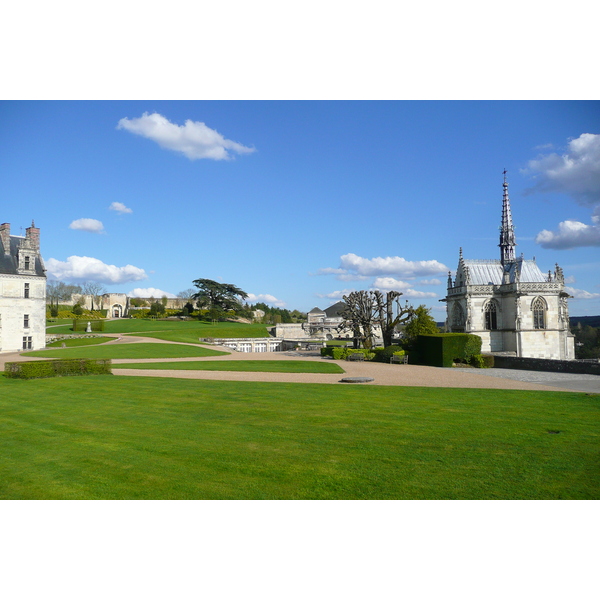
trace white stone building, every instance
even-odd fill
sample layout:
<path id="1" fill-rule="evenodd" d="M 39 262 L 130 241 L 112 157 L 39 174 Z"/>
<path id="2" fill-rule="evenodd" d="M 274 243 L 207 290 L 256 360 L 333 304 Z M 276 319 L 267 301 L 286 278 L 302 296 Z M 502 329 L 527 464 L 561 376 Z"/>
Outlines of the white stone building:
<path id="1" fill-rule="evenodd" d="M 465 259 L 461 247 L 456 275 L 454 281 L 449 273 L 447 295 L 443 300 L 447 303 L 447 331 L 472 333 L 482 337 L 482 352 L 508 353 L 521 357 L 560 359 L 574 359 L 574 336 L 570 333 L 568 306 L 569 295 L 564 288 L 564 276 L 561 268 L 557 264 L 554 271 L 544 275 L 534 260 L 527 260 L 522 256 L 516 259 L 514 249 L 516 245 L 505 171 L 500 239 L 500 259 L 484 260 Z"/>
<path id="2" fill-rule="evenodd" d="M 0 352 L 12 352 L 20 350 L 40 349 L 45 347 L 46 310 L 46 279 L 44 263 L 40 251 L 40 230 L 33 225 L 26 229 L 26 236 L 10 236 L 10 223 L 3 223 L 0 227 Z"/>

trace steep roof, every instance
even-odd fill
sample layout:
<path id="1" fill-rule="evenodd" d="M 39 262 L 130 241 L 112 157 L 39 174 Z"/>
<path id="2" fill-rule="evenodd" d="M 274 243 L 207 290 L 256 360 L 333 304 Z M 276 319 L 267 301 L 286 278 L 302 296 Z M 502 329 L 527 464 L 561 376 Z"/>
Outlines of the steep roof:
<path id="1" fill-rule="evenodd" d="M 464 270 L 460 285 L 464 285 L 468 274 L 468 283 L 471 285 L 501 285 L 503 281 L 504 268 L 500 260 L 484 260 L 462 259 L 461 262 Z M 509 282 L 513 283 L 518 280 L 521 282 L 547 282 L 548 278 L 541 271 L 534 260 L 527 260 L 521 257 L 509 265 Z"/>
<path id="2" fill-rule="evenodd" d="M 346 302 L 340 301 L 335 304 L 331 306 L 324 311 L 328 318 L 332 318 L 341 317 L 341 312 L 346 309 Z"/>
<path id="3" fill-rule="evenodd" d="M 18 272 L 18 250 L 21 244 L 26 238 L 15 236 L 9 236 L 10 243 L 9 254 L 6 254 L 0 241 L 0 274 L 13 274 L 11 275 L 24 274 Z M 45 272 L 43 264 L 39 256 L 35 256 L 35 276 L 45 277 Z M 34 254 L 32 253 L 32 258 Z"/>

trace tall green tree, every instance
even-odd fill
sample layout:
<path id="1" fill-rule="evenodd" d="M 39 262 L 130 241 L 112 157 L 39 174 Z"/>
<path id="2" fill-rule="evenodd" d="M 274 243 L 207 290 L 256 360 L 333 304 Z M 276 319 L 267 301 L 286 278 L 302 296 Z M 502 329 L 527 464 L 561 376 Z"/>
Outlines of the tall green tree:
<path id="1" fill-rule="evenodd" d="M 404 335 L 410 342 L 414 341 L 418 335 L 422 335 L 439 333 L 439 329 L 433 317 L 431 316 L 430 311 L 425 305 L 421 305 L 414 309 L 410 319 L 407 323 L 404 329 Z"/>
<path id="2" fill-rule="evenodd" d="M 208 309 L 211 318 L 216 319 L 222 318 L 224 313 L 230 311 L 236 311 L 242 309 L 242 301 L 248 297 L 247 293 L 236 286 L 232 284 L 224 284 L 208 279 L 198 279 L 193 281 L 194 286 L 198 288 L 198 292 L 193 295 L 199 309 Z"/>

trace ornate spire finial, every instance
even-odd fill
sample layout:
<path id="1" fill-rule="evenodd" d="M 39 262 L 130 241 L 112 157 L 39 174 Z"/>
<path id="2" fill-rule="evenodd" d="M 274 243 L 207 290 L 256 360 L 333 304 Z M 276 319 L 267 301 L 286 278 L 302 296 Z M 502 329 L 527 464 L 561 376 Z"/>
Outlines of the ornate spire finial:
<path id="1" fill-rule="evenodd" d="M 508 191 L 508 184 L 506 178 L 507 169 L 504 169 L 503 174 L 504 175 L 503 190 L 502 218 L 500 230 L 500 241 L 499 246 L 501 250 L 501 262 L 503 266 L 515 262 L 515 248 L 516 244 Z"/>

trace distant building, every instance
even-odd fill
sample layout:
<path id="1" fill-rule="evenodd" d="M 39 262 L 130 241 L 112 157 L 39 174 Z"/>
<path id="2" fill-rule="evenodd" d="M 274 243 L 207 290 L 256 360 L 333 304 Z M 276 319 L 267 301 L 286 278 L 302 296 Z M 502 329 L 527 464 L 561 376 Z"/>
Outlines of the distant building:
<path id="1" fill-rule="evenodd" d="M 46 277 L 44 264 L 40 252 L 40 230 L 33 224 L 26 230 L 26 236 L 10 236 L 10 223 L 0 224 L 0 352 L 36 349 L 45 348 L 46 304 Z"/>
<path id="2" fill-rule="evenodd" d="M 556 264 L 554 271 L 544 275 L 537 265 L 535 259 L 515 258 L 516 245 L 505 170 L 503 188 L 502 215 L 500 231 L 500 259 L 484 260 L 464 259 L 462 247 L 459 253 L 459 261 L 455 279 L 449 273 L 447 295 L 442 301 L 447 303 L 447 331 L 472 333 L 482 337 L 482 352 L 507 353 L 522 357 L 561 359 L 574 359 L 574 338 L 569 330 L 568 295 L 564 288 L 564 277 L 562 269 Z"/>

